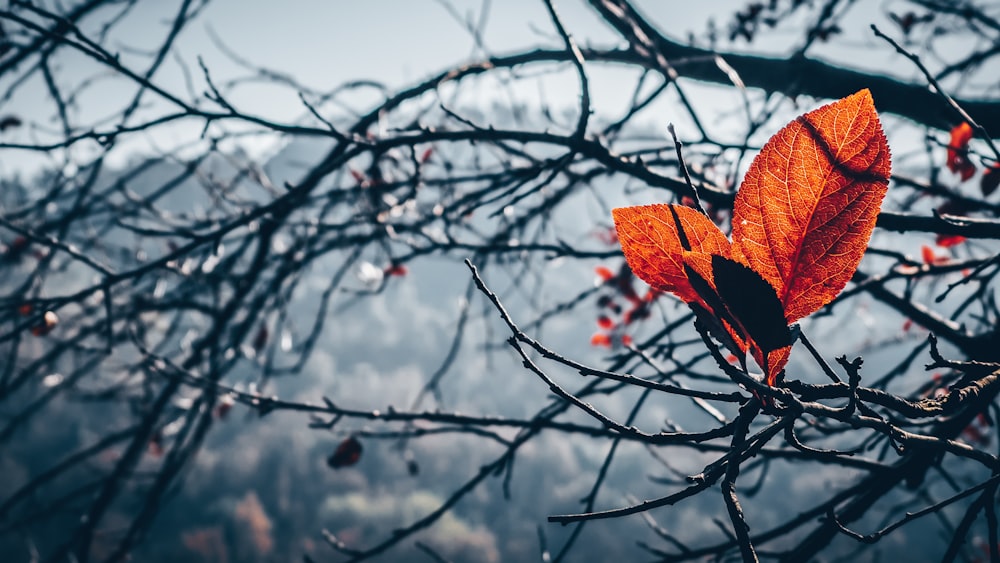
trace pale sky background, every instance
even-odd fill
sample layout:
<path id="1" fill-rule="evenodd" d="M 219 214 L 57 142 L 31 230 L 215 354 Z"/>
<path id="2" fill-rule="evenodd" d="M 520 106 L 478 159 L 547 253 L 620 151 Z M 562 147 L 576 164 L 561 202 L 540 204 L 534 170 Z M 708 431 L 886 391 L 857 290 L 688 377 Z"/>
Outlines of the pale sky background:
<path id="1" fill-rule="evenodd" d="M 481 43 L 490 53 L 503 54 L 536 46 L 561 47 L 543 3 L 537 0 L 453 0 L 451 11 L 439 0 L 314 1 L 214 0 L 183 32 L 175 45 L 176 56 L 166 61 L 153 80 L 171 92 L 205 91 L 205 83 L 197 62 L 200 56 L 218 85 L 251 74 L 232 60 L 212 39 L 213 34 L 246 61 L 295 78 L 306 87 L 322 93 L 351 80 L 375 80 L 392 90 L 410 84 L 459 63 L 483 58 L 466 24 L 481 21 L 483 8 L 487 10 Z M 913 77 L 917 72 L 893 56 L 890 49 L 877 44 L 868 27 L 871 22 L 886 26 L 888 10 L 903 10 L 909 3 L 892 1 L 853 7 L 835 51 L 818 42 L 808 54 Z M 56 73 L 64 89 L 91 77 L 100 76 L 78 99 L 74 114 L 82 123 L 113 116 L 129 101 L 133 88 L 78 54 L 59 58 Z M 148 52 L 158 47 L 167 33 L 180 2 L 140 2 L 117 27 L 108 46 L 119 51 L 123 62 L 142 72 L 148 64 Z M 683 41 L 690 31 L 701 37 L 710 18 L 714 18 L 723 36 L 733 14 L 747 3 L 740 0 L 702 2 L 645 0 L 635 5 L 666 33 Z M 230 99 L 240 110 L 275 121 L 297 121 L 307 115 L 294 89 L 254 80 L 233 89 Z M 30 81 L 3 104 L 3 111 L 25 116 L 35 127 L 12 133 L 8 140 L 48 139 L 46 131 L 59 133 L 51 104 L 40 80 Z M 559 0 L 556 4 L 566 27 L 581 45 L 623 44 L 584 0 Z M 196 140 L 202 124 L 192 119 L 130 140 L 131 145 L 115 148 L 110 163 L 122 163 L 135 150 L 167 150 Z M 589 64 L 595 112 L 612 114 L 626 103 L 632 92 L 632 83 L 622 80 L 611 67 Z M 748 45 L 742 39 L 731 45 L 721 40 L 720 49 L 786 54 L 802 35 L 792 20 Z M 547 98 L 575 105 L 578 93 L 575 77 L 567 72 L 563 80 L 545 80 L 544 93 Z M 23 155 L 0 163 L 0 175 L 16 171 L 31 172 L 66 155 Z M 734 107 L 741 102 L 733 89 L 694 86 L 703 105 L 707 95 L 718 107 Z M 244 146 L 263 157 L 276 152 L 272 139 L 247 139 Z M 376 99 L 374 89 L 365 89 L 355 98 L 358 111 L 368 109 Z M 174 109 L 149 95 L 147 117 Z M 518 98 L 525 104 L 538 103 L 539 90 L 525 85 Z M 685 115 L 673 115 L 669 106 L 662 110 L 664 123 L 676 121 L 683 139 Z M 86 158 L 87 146 L 77 146 L 70 160 Z M 487 87 L 476 92 L 485 98 L 495 93 Z"/>

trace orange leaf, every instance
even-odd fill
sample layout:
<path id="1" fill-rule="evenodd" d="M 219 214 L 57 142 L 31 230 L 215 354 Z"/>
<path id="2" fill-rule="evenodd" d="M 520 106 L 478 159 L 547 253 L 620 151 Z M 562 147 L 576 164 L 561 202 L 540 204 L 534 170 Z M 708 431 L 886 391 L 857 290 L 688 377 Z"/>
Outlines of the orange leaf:
<path id="1" fill-rule="evenodd" d="M 934 253 L 933 249 L 926 245 L 922 245 L 921 250 L 922 259 L 925 264 L 931 264 L 935 263 L 937 259 Z"/>
<path id="2" fill-rule="evenodd" d="M 766 383 L 771 386 L 775 385 L 778 377 L 789 359 L 791 348 L 791 344 L 778 349 L 766 352 L 766 363 L 761 364 L 761 360 L 757 359 L 758 364 L 762 365 L 766 372 Z M 752 353 L 755 350 L 751 349 Z"/>
<path id="3" fill-rule="evenodd" d="M 637 276 L 658 291 L 674 293 L 684 301 L 690 303 L 700 298 L 691 286 L 684 269 L 683 253 L 686 249 L 697 254 L 730 256 L 730 244 L 726 237 L 710 219 L 695 209 L 676 205 L 655 204 L 651 205 L 614 209 L 612 212 L 616 227 L 628 265 Z M 679 231 L 678 224 L 683 231 Z"/>
<path id="4" fill-rule="evenodd" d="M 938 246 L 946 248 L 958 245 L 964 243 L 967 239 L 963 235 L 942 234 L 937 234 L 935 241 Z"/>
<path id="5" fill-rule="evenodd" d="M 612 343 L 609 335 L 600 332 L 592 335 L 590 342 L 592 346 L 599 347 L 610 347 Z"/>
<path id="6" fill-rule="evenodd" d="M 607 282 L 615 277 L 614 273 L 608 268 L 604 266 L 595 266 L 595 272 L 598 276 L 603 282 Z"/>
<path id="7" fill-rule="evenodd" d="M 828 304 L 843 288 L 853 275 L 865 251 L 887 188 L 890 169 L 889 151 L 869 90 L 864 90 L 799 117 L 772 137 L 753 161 L 736 196 L 733 219 L 733 257 L 748 265 L 775 288 L 788 322 L 793 322 Z"/>
<path id="8" fill-rule="evenodd" d="M 947 166 L 953 172 L 960 173 L 963 181 L 968 179 L 974 173 L 975 168 L 969 160 L 967 154 L 968 146 L 973 134 L 973 130 L 970 124 L 963 122 L 952 129 L 950 133 L 950 140 L 947 150 Z"/>
<path id="9" fill-rule="evenodd" d="M 689 207 L 674 205 L 648 205 L 613 210 L 615 224 L 629 268 L 656 291 L 671 291 L 691 306 L 698 318 L 738 358 L 744 358 L 748 350 L 765 372 L 767 384 L 774 385 L 789 357 L 792 340 L 788 325 L 828 304 L 851 279 L 867 247 L 888 183 L 890 165 L 888 147 L 869 92 L 865 90 L 797 118 L 769 140 L 751 166 L 734 202 L 732 245 L 709 217 Z"/>

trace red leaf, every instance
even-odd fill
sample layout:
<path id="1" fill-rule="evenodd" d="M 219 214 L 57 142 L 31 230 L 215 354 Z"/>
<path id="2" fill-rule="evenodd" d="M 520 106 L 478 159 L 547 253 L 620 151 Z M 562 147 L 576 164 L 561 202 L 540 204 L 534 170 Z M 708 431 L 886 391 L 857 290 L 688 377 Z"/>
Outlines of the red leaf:
<path id="1" fill-rule="evenodd" d="M 682 233 L 690 251 L 706 255 L 717 254 L 728 258 L 730 254 L 730 243 L 716 225 L 704 215 L 695 209 L 677 205 L 654 204 L 650 205 L 614 209 L 612 212 L 620 241 L 629 266 L 637 276 L 658 291 L 673 293 L 688 303 L 699 299 L 691 285 L 684 270 L 683 254 L 685 250 L 680 237 Z M 678 232 L 678 224 L 682 227 L 683 233 Z"/>
<path id="2" fill-rule="evenodd" d="M 950 140 L 947 149 L 947 166 L 952 172 L 961 173 L 963 181 L 969 178 L 965 176 L 968 165 L 972 165 L 967 156 L 968 145 L 973 135 L 973 130 L 969 123 L 963 122 L 952 129 L 950 133 Z M 976 169 L 972 166 L 973 173 Z"/>
<path id="3" fill-rule="evenodd" d="M 600 328 L 607 329 L 611 329 L 614 324 L 610 318 L 605 315 L 600 315 L 597 319 L 597 323 Z"/>
<path id="4" fill-rule="evenodd" d="M 938 246 L 946 248 L 958 245 L 964 243 L 967 239 L 963 236 L 959 235 L 941 234 L 936 235 L 936 243 Z"/>
<path id="5" fill-rule="evenodd" d="M 973 176 L 975 175 L 976 167 L 965 155 L 962 155 L 956 164 L 956 171 L 959 175 L 962 182 L 969 180 Z"/>
<path id="6" fill-rule="evenodd" d="M 947 264 L 952 260 L 947 256 L 937 256 L 931 247 L 926 245 L 922 245 L 921 252 L 922 259 L 925 264 L 936 265 Z"/>
<path id="7" fill-rule="evenodd" d="M 852 277 L 863 256 L 889 182 L 889 150 L 868 89 L 808 113 L 787 125 L 766 143 L 748 171 L 734 203 L 732 245 L 710 219 L 694 209 L 676 205 L 649 205 L 612 210 L 625 258 L 634 273 L 657 291 L 670 291 L 686 302 L 734 354 L 750 352 L 765 371 L 768 384 L 774 385 L 791 352 L 791 335 L 787 325 L 819 309 L 834 299 Z"/>
<path id="8" fill-rule="evenodd" d="M 610 347 L 612 343 L 609 335 L 602 333 L 595 333 L 591 338 L 590 342 L 592 346 L 599 347 Z"/>
<path id="9" fill-rule="evenodd" d="M 383 275 L 387 277 L 394 276 L 401 277 L 407 275 L 408 271 L 407 266 L 400 264 L 396 264 L 388 266 L 384 269 Z"/>
<path id="10" fill-rule="evenodd" d="M 921 249 L 922 260 L 926 264 L 932 264 L 936 261 L 936 257 L 933 250 L 928 245 L 923 245 Z"/>
<path id="11" fill-rule="evenodd" d="M 767 382 L 773 385 L 788 359 L 792 342 L 788 325 L 828 304 L 853 276 L 866 249 L 887 187 L 890 168 L 889 150 L 868 89 L 801 116 L 768 140 L 751 166 L 734 202 L 732 245 L 712 221 L 699 211 L 679 205 L 651 205 L 614 209 L 612 213 L 626 259 L 633 272 L 655 290 L 672 292 L 691 306 L 697 315 L 737 357 L 749 350 L 766 373 Z"/>
<path id="12" fill-rule="evenodd" d="M 966 122 L 963 122 L 953 128 L 950 132 L 950 138 L 949 149 L 958 151 L 963 150 L 967 150 L 970 141 L 973 135 L 973 130 L 970 124 Z"/>
<path id="13" fill-rule="evenodd" d="M 611 280 L 615 277 L 614 273 L 608 268 L 604 266 L 595 266 L 595 272 L 602 282 L 607 282 Z"/>
<path id="14" fill-rule="evenodd" d="M 420 163 L 427 163 L 433 155 L 433 147 L 428 147 L 422 154 L 420 158 Z"/>
<path id="15" fill-rule="evenodd" d="M 991 195 L 1000 185 L 1000 162 L 996 162 L 991 166 L 986 168 L 982 174 L 980 183 L 981 191 L 984 197 Z"/>
<path id="16" fill-rule="evenodd" d="M 736 196 L 733 219 L 733 257 L 747 264 L 775 288 L 789 322 L 793 322 L 825 306 L 840 292 L 853 275 L 865 251 L 887 188 L 890 171 L 890 153 L 868 89 L 798 117 L 772 137 L 753 161 Z"/>
<path id="17" fill-rule="evenodd" d="M 361 444 L 355 437 L 351 436 L 342 441 L 338 446 L 335 451 L 327 460 L 328 466 L 335 469 L 351 466 L 357 463 L 360 459 L 363 449 Z"/>

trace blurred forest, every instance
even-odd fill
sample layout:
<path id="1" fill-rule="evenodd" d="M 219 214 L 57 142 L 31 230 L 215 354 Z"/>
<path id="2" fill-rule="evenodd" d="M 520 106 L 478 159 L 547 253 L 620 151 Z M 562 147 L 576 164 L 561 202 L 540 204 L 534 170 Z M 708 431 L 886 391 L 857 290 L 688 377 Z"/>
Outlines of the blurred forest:
<path id="1" fill-rule="evenodd" d="M 1000 477 L 1000 322 L 996 293 L 1000 266 L 1000 4 L 986 0 L 786 0 L 685 3 L 647 0 L 433 0 L 356 2 L 192 0 L 8 0 L 0 15 L 0 562 L 204 561 L 879 561 L 1000 561 L 997 512 Z M 700 207 L 727 234 L 741 179 L 766 140 L 798 115 L 869 88 L 892 154 L 890 185 L 860 267 L 835 301 L 791 327 L 795 340 L 782 380 L 765 386 L 756 364 L 731 357 L 682 301 L 636 280 L 623 256 L 610 211 L 623 206 L 669 202 Z"/>

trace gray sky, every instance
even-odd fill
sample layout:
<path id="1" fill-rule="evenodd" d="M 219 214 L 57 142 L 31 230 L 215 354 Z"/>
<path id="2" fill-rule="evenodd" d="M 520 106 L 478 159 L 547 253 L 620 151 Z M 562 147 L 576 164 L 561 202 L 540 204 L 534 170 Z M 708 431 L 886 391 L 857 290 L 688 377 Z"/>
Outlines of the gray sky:
<path id="1" fill-rule="evenodd" d="M 462 62 L 482 59 L 484 50 L 501 54 L 541 46 L 561 46 L 543 3 L 537 0 L 451 0 L 383 0 L 355 1 L 287 0 L 279 2 L 260 0 L 213 0 L 177 40 L 174 57 L 167 60 L 153 79 L 166 90 L 196 97 L 207 89 L 197 61 L 202 60 L 219 86 L 253 75 L 224 52 L 227 48 L 247 62 L 294 78 L 303 86 L 320 94 L 352 80 L 375 80 L 392 91 Z M 110 126 L 115 115 L 130 102 L 134 87 L 81 55 L 73 54 L 58 59 L 55 73 L 63 90 L 92 79 L 70 112 L 80 126 Z M 902 7 L 901 2 L 870 3 L 852 8 L 835 51 L 818 42 L 808 54 L 864 67 L 891 68 L 907 77 L 916 74 L 909 64 L 886 65 L 892 50 L 871 48 L 876 42 L 867 26 L 871 23 L 886 24 L 885 11 Z M 165 38 L 180 2 L 141 2 L 118 24 L 107 45 L 119 53 L 123 62 L 142 72 L 149 63 L 149 56 Z M 723 34 L 733 14 L 746 4 L 739 0 L 692 2 L 645 0 L 635 4 L 667 34 L 684 40 L 690 31 L 700 37 L 713 17 Z M 294 88 L 257 80 L 245 81 L 226 92 L 229 99 L 239 110 L 271 120 L 290 123 L 307 116 Z M 4 111 L 23 116 L 35 126 L 11 133 L 8 140 L 22 142 L 55 140 L 60 133 L 44 84 L 38 78 L 22 87 L 4 105 Z M 198 141 L 202 122 L 187 120 L 129 140 L 110 154 L 110 164 L 121 164 L 136 151 L 166 151 Z M 612 117 L 631 97 L 635 73 L 589 64 L 594 111 Z M 566 72 L 520 83 L 519 89 L 503 92 L 528 106 L 537 105 L 542 96 L 552 104 L 573 108 L 579 94 L 576 79 L 566 64 Z M 583 0 L 559 0 L 556 5 L 568 31 L 584 46 L 622 43 Z M 66 168 L 66 162 L 85 160 L 96 147 L 76 146 L 70 155 L 58 152 L 43 156 L 32 154 L 0 163 L 0 174 L 36 171 L 41 164 Z M 793 18 L 781 29 L 760 37 L 751 46 L 740 40 L 720 48 L 786 55 L 801 35 Z M 737 91 L 691 83 L 702 107 L 717 107 L 710 117 L 722 122 L 722 113 L 743 104 Z M 683 139 L 687 116 L 665 100 L 650 112 L 658 121 L 675 123 Z M 263 157 L 276 153 L 273 136 L 242 139 L 245 147 Z M 148 94 L 145 109 L 136 118 L 149 118 L 177 109 Z M 358 112 L 370 108 L 379 95 L 375 89 L 362 89 L 351 101 Z M 499 95 L 499 89 L 486 86 L 476 90 L 477 99 L 464 101 L 482 105 L 485 97 Z M 480 46 L 468 28 L 483 22 Z"/>

